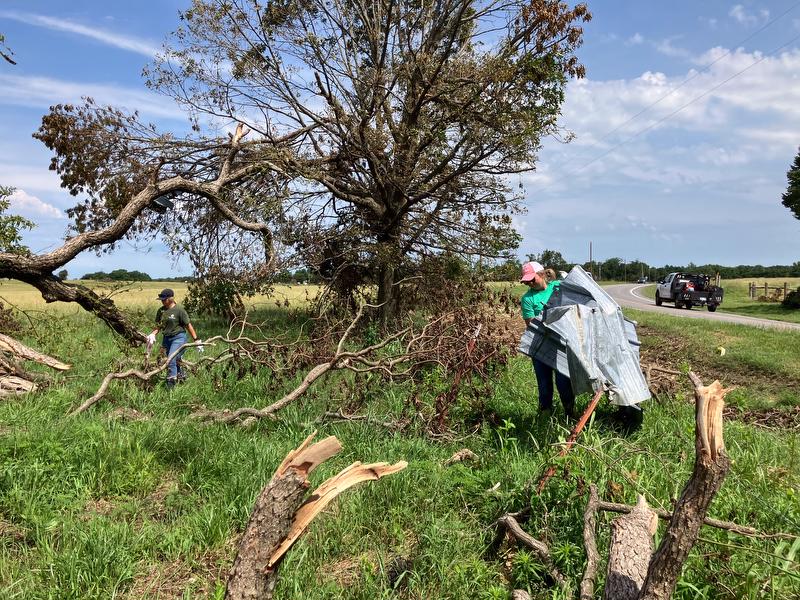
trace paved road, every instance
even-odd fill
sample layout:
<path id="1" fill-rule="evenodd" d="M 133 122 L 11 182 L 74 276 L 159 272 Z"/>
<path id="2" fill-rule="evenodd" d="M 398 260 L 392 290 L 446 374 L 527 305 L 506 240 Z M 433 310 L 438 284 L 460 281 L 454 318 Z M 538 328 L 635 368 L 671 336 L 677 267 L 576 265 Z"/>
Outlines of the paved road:
<path id="1" fill-rule="evenodd" d="M 676 309 L 672 303 L 665 303 L 659 307 L 655 306 L 654 298 L 641 296 L 641 289 L 653 284 L 640 285 L 634 284 L 621 284 L 604 287 L 620 306 L 634 308 L 638 310 L 658 312 L 665 314 L 687 318 L 695 318 L 729 322 L 760 327 L 787 330 L 800 330 L 800 324 L 719 312 L 710 313 L 705 307 L 696 307 L 690 310 L 684 309 Z"/>

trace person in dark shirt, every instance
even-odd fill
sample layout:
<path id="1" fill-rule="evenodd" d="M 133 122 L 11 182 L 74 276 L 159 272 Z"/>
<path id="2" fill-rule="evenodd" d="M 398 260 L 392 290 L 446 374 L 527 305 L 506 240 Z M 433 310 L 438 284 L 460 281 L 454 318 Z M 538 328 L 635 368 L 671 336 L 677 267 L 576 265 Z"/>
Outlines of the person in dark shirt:
<path id="1" fill-rule="evenodd" d="M 165 350 L 167 357 L 171 357 L 168 364 L 166 384 L 168 388 L 174 387 L 177 381 L 184 379 L 185 375 L 182 369 L 181 362 L 185 347 L 173 356 L 187 341 L 187 331 L 191 336 L 193 341 L 198 342 L 200 341 L 190 321 L 187 311 L 174 301 L 174 290 L 166 288 L 157 296 L 162 303 L 156 314 L 156 327 L 148 336 L 148 347 L 153 344 L 159 331 L 163 332 L 162 346 Z M 203 353 L 203 346 L 197 346 L 198 351 Z"/>

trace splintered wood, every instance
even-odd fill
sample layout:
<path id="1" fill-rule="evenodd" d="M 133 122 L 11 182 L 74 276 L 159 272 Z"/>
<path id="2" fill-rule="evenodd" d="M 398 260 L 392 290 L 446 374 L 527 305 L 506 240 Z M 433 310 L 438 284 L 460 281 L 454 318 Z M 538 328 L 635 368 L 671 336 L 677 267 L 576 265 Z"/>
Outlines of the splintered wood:
<path id="1" fill-rule="evenodd" d="M 0 334 L 0 397 L 27 393 L 37 390 L 37 382 L 46 382 L 49 378 L 41 373 L 29 373 L 22 366 L 19 361 L 26 360 L 38 363 L 59 371 L 69 370 L 71 366 L 56 359 L 30 348 L 5 334 Z"/>
<path id="2" fill-rule="evenodd" d="M 392 465 L 385 463 L 362 464 L 357 461 L 323 483 L 307 499 L 308 475 L 318 466 L 341 450 L 340 442 L 333 435 L 311 445 L 316 432 L 308 437 L 301 445 L 286 456 L 267 485 L 262 490 L 257 499 L 239 546 L 236 558 L 230 572 L 225 596 L 227 600 L 271 599 L 277 579 L 277 570 L 282 558 L 317 515 L 341 493 L 359 483 L 376 480 L 404 469 L 408 465 L 404 460 Z"/>

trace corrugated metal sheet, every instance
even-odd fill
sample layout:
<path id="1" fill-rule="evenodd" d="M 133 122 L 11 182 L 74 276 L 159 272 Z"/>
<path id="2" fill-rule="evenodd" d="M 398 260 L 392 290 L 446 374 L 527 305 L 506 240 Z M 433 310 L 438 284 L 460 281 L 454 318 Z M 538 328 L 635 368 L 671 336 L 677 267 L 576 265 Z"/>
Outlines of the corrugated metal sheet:
<path id="1" fill-rule="evenodd" d="M 532 319 L 520 341 L 519 352 L 538 359 L 570 377 L 573 391 L 577 394 L 605 389 L 612 403 L 624 406 L 634 405 L 650 398 L 650 393 L 640 367 L 639 356 L 639 344 L 634 322 L 624 317 L 619 306 L 580 266 L 575 266 L 554 293 L 540 318 Z"/>

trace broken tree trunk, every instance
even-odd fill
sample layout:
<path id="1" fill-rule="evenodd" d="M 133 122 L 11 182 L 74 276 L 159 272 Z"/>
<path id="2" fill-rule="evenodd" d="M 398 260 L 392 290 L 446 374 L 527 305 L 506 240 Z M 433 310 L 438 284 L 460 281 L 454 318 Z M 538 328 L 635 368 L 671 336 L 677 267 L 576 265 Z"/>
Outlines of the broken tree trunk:
<path id="1" fill-rule="evenodd" d="M 690 372 L 689 376 L 695 386 L 696 414 L 695 446 L 696 452 L 694 470 L 679 499 L 667 530 L 659 547 L 652 559 L 639 598 L 643 600 L 666 600 L 671 597 L 683 565 L 698 537 L 710 504 L 721 486 L 731 463 L 724 449 L 722 418 L 725 395 L 728 391 L 717 381 L 705 387 L 697 376 Z"/>
<path id="2" fill-rule="evenodd" d="M 32 349 L 5 334 L 0 334 L 0 397 L 23 394 L 37 390 L 37 383 L 48 382 L 48 376 L 42 373 L 30 373 L 21 366 L 19 360 L 29 360 L 49 367 L 56 370 L 63 371 L 70 369 L 70 365 L 64 363 L 54 358 Z"/>
<path id="3" fill-rule="evenodd" d="M 637 504 L 631 512 L 615 519 L 611 524 L 611 540 L 609 550 L 608 570 L 603 600 L 636 600 L 647 575 L 648 566 L 653 549 L 653 536 L 657 528 L 657 516 L 649 507 L 644 497 L 640 495 Z"/>
<path id="4" fill-rule="evenodd" d="M 341 450 L 341 444 L 332 436 L 310 446 L 315 431 L 297 449 L 289 453 L 258 497 L 239 545 L 237 555 L 229 575 L 225 596 L 225 600 L 256 600 L 271 599 L 277 579 L 277 570 L 283 556 L 316 516 L 341 492 L 363 481 L 376 480 L 404 469 L 407 465 L 403 460 L 393 465 L 382 463 L 366 465 L 356 462 L 325 482 L 305 500 L 308 487 L 307 476 L 320 464 Z"/>

